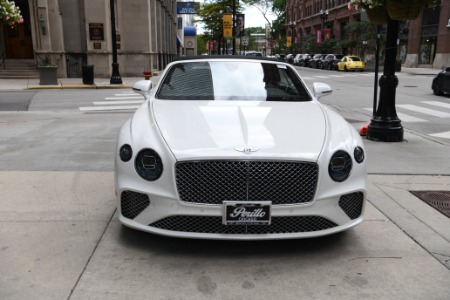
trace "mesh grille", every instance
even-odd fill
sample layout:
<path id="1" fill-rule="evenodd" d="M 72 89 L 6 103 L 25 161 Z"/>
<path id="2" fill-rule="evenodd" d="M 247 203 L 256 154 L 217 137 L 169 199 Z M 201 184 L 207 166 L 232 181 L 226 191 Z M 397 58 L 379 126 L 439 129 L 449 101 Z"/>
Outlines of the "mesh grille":
<path id="1" fill-rule="evenodd" d="M 287 233 L 310 232 L 318 231 L 336 227 L 335 223 L 321 217 L 315 216 L 276 217 L 272 217 L 271 225 L 226 225 L 222 224 L 222 217 L 208 216 L 171 216 L 151 224 L 149 226 L 172 231 L 200 233 L 208 233 L 212 234 L 216 233 L 225 234 L 276 234 Z"/>
<path id="2" fill-rule="evenodd" d="M 216 161 L 182 162 L 176 164 L 176 179 L 180 200 L 188 202 L 210 204 L 222 204 L 224 200 L 245 201 L 272 201 L 272 205 L 283 204 L 305 203 L 313 200 L 316 188 L 318 172 L 317 163 L 293 162 L 240 161 Z"/>
<path id="3" fill-rule="evenodd" d="M 341 196 L 340 200 L 339 201 L 339 205 L 341 208 L 348 216 L 352 220 L 357 218 L 362 215 L 363 199 L 364 197 L 362 192 L 355 192 L 357 193 L 353 193 Z"/>
<path id="4" fill-rule="evenodd" d="M 123 216 L 130 219 L 134 219 L 138 215 L 151 203 L 147 195 L 130 191 L 124 191 L 121 195 L 121 212 Z"/>

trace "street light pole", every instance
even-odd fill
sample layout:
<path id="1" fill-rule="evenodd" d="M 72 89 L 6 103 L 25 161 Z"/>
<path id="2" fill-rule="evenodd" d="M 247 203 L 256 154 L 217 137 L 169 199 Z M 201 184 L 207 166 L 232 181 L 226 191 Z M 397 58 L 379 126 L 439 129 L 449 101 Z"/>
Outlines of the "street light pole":
<path id="1" fill-rule="evenodd" d="M 114 0 L 110 0 L 111 25 L 112 43 L 112 53 L 113 57 L 112 70 L 112 75 L 110 80 L 110 84 L 122 84 L 122 80 L 119 71 L 119 65 L 117 61 L 117 43 L 116 38 L 115 17 L 115 9 Z"/>
<path id="2" fill-rule="evenodd" d="M 295 22 L 293 21 L 290 22 L 291 32 L 291 53 L 293 52 L 294 40 L 294 34 Z"/>
<path id="3" fill-rule="evenodd" d="M 325 10 L 325 12 L 322 8 L 320 11 L 320 18 L 322 21 L 322 43 L 325 39 L 325 34 L 323 30 L 325 29 L 325 23 L 328 19 L 328 9 Z"/>
<path id="4" fill-rule="evenodd" d="M 395 106 L 396 88 L 398 85 L 398 79 L 395 73 L 397 49 L 397 44 L 399 24 L 398 20 L 393 20 L 389 18 L 387 27 L 386 46 L 383 76 L 379 79 L 380 93 L 378 108 L 371 120 L 371 122 L 368 126 L 367 137 L 370 140 L 388 142 L 399 142 L 403 141 L 403 128 L 400 120 L 397 115 Z"/>

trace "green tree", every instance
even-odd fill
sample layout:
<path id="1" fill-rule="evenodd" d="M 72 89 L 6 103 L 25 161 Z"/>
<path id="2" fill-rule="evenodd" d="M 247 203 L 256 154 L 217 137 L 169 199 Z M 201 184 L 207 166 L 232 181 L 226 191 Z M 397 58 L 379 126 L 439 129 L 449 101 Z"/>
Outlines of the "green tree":
<path id="1" fill-rule="evenodd" d="M 233 0 L 206 0 L 200 7 L 197 13 L 197 18 L 194 22 L 203 24 L 203 27 L 205 31 L 205 35 L 209 41 L 217 41 L 217 48 L 213 53 L 219 53 L 217 49 L 224 48 L 225 44 L 223 38 L 223 13 L 233 13 Z M 237 0 L 236 3 L 236 13 L 240 13 L 239 12 L 241 8 Z"/>
<path id="2" fill-rule="evenodd" d="M 366 50 L 374 50 L 377 32 L 376 31 L 376 25 L 364 21 L 359 22 L 353 22 L 348 24 L 344 27 L 344 31 L 348 34 L 345 38 L 340 41 L 339 46 L 342 48 L 352 48 L 356 50 L 354 54 L 359 56 L 364 57 Z"/>

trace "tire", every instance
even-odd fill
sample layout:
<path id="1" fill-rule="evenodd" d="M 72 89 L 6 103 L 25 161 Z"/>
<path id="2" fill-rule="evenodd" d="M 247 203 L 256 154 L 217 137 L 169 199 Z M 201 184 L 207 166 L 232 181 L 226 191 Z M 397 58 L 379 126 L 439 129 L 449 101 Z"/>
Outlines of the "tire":
<path id="1" fill-rule="evenodd" d="M 348 70 L 346 66 L 344 66 L 344 71 L 347 72 L 348 72 Z"/>
<path id="2" fill-rule="evenodd" d="M 440 84 L 437 82 L 433 82 L 432 86 L 433 94 L 437 96 L 441 96 L 443 93 L 440 91 L 438 85 Z"/>

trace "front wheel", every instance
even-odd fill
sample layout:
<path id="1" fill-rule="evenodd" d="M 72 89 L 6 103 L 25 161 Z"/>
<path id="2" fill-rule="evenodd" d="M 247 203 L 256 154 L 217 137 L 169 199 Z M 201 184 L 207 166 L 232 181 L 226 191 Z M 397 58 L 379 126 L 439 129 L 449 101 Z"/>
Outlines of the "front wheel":
<path id="1" fill-rule="evenodd" d="M 344 71 L 347 72 L 348 72 L 347 66 L 344 66 Z"/>

